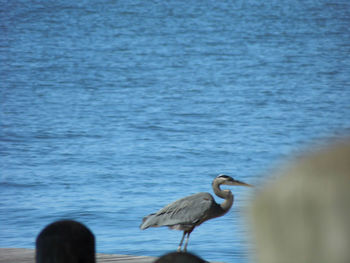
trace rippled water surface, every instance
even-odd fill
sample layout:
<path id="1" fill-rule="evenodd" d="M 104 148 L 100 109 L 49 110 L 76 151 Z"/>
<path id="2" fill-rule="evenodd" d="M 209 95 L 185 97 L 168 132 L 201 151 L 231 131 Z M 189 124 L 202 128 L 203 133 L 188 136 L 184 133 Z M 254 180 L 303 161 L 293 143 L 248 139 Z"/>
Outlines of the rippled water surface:
<path id="1" fill-rule="evenodd" d="M 87 225 L 96 235 L 98 252 L 157 256 L 176 248 L 182 233 L 163 228 L 139 230 L 142 217 L 181 197 L 200 191 L 211 191 L 211 181 L 218 173 L 225 173 L 257 186 L 264 182 L 267 170 L 319 138 L 336 137 L 348 132 L 350 127 L 350 3 L 345 1 L 231 1 L 21 1 L 1 1 L 1 43 L 0 180 L 0 247 L 34 247 L 36 234 L 47 224 L 62 218 L 75 219 Z M 223 217 L 205 223 L 192 233 L 189 246 L 191 251 L 208 260 L 231 262 L 251 262 L 247 226 L 244 211 L 253 195 L 252 189 L 234 188 L 235 203 L 230 212 Z"/>

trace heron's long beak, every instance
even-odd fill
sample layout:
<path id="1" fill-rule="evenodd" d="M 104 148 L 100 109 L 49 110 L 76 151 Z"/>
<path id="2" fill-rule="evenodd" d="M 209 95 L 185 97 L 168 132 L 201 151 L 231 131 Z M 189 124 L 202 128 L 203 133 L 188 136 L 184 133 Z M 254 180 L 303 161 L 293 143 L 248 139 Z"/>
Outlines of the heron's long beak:
<path id="1" fill-rule="evenodd" d="M 253 185 L 242 182 L 243 181 L 234 180 L 233 184 L 232 185 L 240 186 L 253 187 Z"/>

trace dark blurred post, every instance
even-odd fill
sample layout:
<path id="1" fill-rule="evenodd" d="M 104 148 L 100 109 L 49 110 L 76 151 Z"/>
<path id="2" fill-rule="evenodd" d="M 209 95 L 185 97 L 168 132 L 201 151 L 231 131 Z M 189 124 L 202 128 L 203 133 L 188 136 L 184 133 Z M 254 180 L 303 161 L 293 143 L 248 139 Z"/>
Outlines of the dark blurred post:
<path id="1" fill-rule="evenodd" d="M 252 209 L 253 234 L 255 238 L 258 263 L 293 263 L 297 262 L 318 263 L 345 263 L 350 262 L 350 138 L 334 143 L 324 148 L 311 151 L 278 171 L 274 178 L 278 178 L 274 182 L 270 181 L 255 198 Z"/>
<path id="2" fill-rule="evenodd" d="M 153 262 L 156 263 L 205 263 L 207 262 L 197 256 L 187 252 L 172 252 L 164 255 L 155 261 Z"/>
<path id="3" fill-rule="evenodd" d="M 82 224 L 71 220 L 61 220 L 53 223 L 45 227 L 38 236 L 36 242 L 36 263 L 95 263 L 95 240 L 94 236 L 90 230 Z"/>

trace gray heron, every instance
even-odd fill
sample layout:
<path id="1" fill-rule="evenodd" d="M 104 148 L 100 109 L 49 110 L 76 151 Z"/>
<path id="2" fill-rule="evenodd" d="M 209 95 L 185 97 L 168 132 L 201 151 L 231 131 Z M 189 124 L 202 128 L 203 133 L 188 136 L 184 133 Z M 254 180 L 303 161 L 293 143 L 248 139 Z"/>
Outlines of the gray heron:
<path id="1" fill-rule="evenodd" d="M 222 190 L 219 185 L 246 186 L 251 187 L 252 185 L 236 180 L 229 176 L 221 174 L 215 178 L 212 183 L 212 187 L 215 194 L 219 197 L 226 200 L 222 203 L 218 204 L 210 193 L 203 192 L 188 196 L 169 204 L 155 213 L 149 215 L 143 218 L 143 223 L 139 226 L 142 230 L 153 227 L 167 226 L 172 229 L 184 231 L 177 251 L 181 251 L 182 245 L 186 235 L 187 236 L 183 251 L 187 251 L 187 248 L 189 237 L 194 228 L 206 221 L 210 219 L 222 216 L 228 212 L 232 205 L 234 200 L 234 196 L 230 190 Z"/>

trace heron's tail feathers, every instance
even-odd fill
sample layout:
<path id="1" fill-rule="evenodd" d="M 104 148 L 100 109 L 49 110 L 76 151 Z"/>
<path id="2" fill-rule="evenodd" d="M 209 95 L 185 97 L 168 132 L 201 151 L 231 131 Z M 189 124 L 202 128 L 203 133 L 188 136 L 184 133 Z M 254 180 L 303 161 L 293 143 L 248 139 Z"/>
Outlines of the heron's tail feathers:
<path id="1" fill-rule="evenodd" d="M 154 212 L 153 214 L 151 214 L 143 218 L 142 223 L 140 226 L 140 229 L 143 230 L 148 228 L 155 225 L 152 225 L 153 221 L 152 219 L 155 214 Z"/>

